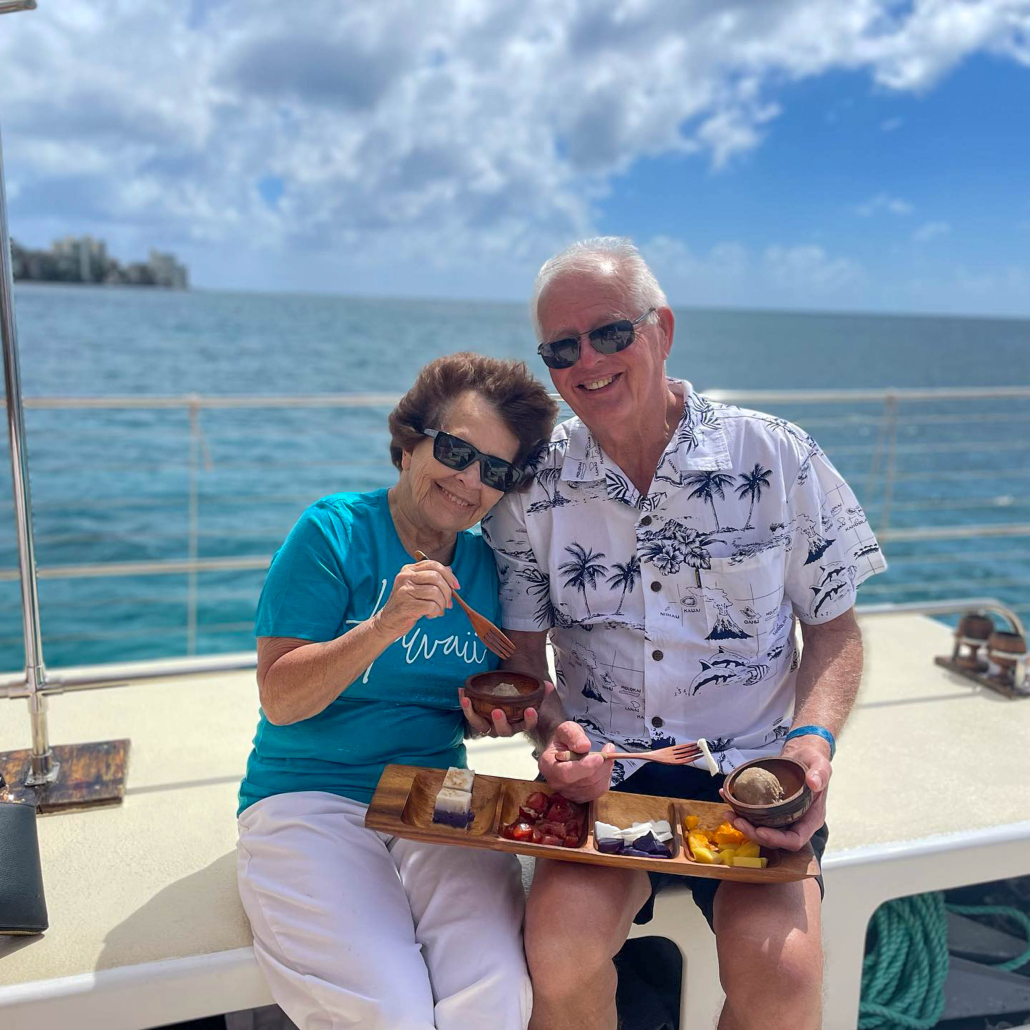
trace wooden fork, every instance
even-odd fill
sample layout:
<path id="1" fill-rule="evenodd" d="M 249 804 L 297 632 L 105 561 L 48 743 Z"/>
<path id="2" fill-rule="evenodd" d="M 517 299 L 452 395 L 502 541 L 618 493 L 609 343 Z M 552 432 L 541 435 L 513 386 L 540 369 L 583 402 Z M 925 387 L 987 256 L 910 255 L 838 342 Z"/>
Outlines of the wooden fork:
<path id="1" fill-rule="evenodd" d="M 600 754 L 605 760 L 628 759 L 651 761 L 671 765 L 682 765 L 689 764 L 702 757 L 702 753 L 695 743 L 677 745 L 651 751 L 633 752 L 624 753 L 616 752 L 605 753 L 599 752 L 580 753 L 568 751 L 560 751 L 555 753 L 555 760 L 560 762 L 581 760 L 591 753 Z"/>
<path id="2" fill-rule="evenodd" d="M 516 648 L 512 641 L 494 624 L 469 606 L 459 595 L 456 591 L 452 590 L 452 595 L 462 608 L 468 617 L 476 635 L 488 649 L 503 659 L 509 659 L 515 652 Z M 429 560 L 423 552 L 417 550 L 413 553 L 420 562 Z"/>

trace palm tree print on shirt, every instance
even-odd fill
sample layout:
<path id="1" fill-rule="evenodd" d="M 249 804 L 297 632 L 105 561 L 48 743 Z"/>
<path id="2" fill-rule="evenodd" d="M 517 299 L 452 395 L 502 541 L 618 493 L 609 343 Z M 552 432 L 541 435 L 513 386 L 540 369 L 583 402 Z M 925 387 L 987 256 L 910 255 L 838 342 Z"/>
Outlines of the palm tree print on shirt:
<path id="1" fill-rule="evenodd" d="M 712 509 L 716 525 L 716 532 L 720 532 L 721 528 L 714 502 L 714 496 L 718 495 L 721 499 L 725 499 L 724 488 L 733 484 L 733 475 L 715 471 L 699 471 L 691 473 L 686 477 L 685 482 L 696 487 L 690 494 L 691 498 L 699 498 L 709 503 Z"/>
<path id="2" fill-rule="evenodd" d="M 736 488 L 738 498 L 742 500 L 746 495 L 750 495 L 750 506 L 747 520 L 743 528 L 746 531 L 754 528 L 751 523 L 755 502 L 761 500 L 762 490 L 770 486 L 769 479 L 772 470 L 764 469 L 759 463 L 755 463 L 753 470 L 749 473 L 737 475 L 743 482 Z"/>
<path id="3" fill-rule="evenodd" d="M 634 590 L 636 582 L 640 575 L 640 562 L 635 554 L 625 563 L 615 563 L 613 567 L 616 571 L 607 581 L 610 588 L 622 590 L 618 607 L 614 614 L 618 615 L 622 613 L 622 607 L 626 593 Z"/>
<path id="4" fill-rule="evenodd" d="M 599 560 L 605 557 L 604 552 L 594 552 L 577 543 L 565 546 L 565 550 L 573 556 L 572 560 L 562 563 L 559 567 L 559 571 L 567 575 L 563 585 L 579 590 L 582 594 L 588 617 L 592 616 L 586 592 L 588 584 L 592 590 L 597 590 L 597 579 L 607 573 L 609 567 Z"/>
<path id="5" fill-rule="evenodd" d="M 537 598 L 537 607 L 534 614 L 536 620 L 542 627 L 549 628 L 555 625 L 559 622 L 556 610 L 550 595 L 550 576 L 536 567 L 520 570 L 519 575 L 529 583 L 527 590 L 529 594 Z"/>
<path id="6" fill-rule="evenodd" d="M 570 499 L 564 496 L 560 491 L 560 484 L 562 472 L 562 466 L 544 468 L 537 471 L 535 476 L 536 480 L 545 491 L 546 499 L 535 502 L 528 507 L 527 514 L 533 514 L 570 503 Z"/>

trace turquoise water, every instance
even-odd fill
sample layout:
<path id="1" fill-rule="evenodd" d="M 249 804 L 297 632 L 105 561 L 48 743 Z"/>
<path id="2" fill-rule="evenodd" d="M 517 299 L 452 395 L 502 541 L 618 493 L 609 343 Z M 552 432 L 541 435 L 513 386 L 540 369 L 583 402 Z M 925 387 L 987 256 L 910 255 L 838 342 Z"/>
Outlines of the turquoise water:
<path id="1" fill-rule="evenodd" d="M 21 284 L 15 294 L 25 397 L 268 395 L 404 391 L 422 363 L 440 354 L 465 349 L 537 362 L 524 305 L 261 294 L 188 293 Z M 1030 321 L 695 310 L 680 310 L 669 370 L 703 388 L 784 389 L 1030 385 Z M 41 570 L 83 563 L 184 558 L 189 552 L 190 433 L 184 409 L 132 410 L 29 410 L 26 415 L 38 561 Z M 386 407 L 358 409 L 318 408 L 203 410 L 196 488 L 199 505 L 198 556 L 268 558 L 305 504 L 329 491 L 387 485 L 395 476 L 387 458 Z M 899 474 L 890 509 L 891 528 L 1030 522 L 1030 406 L 1026 402 L 978 400 L 910 405 L 900 410 L 895 461 Z M 186 654 L 187 583 L 184 575 L 41 580 L 40 591 L 46 660 L 52 666 Z M 893 568 L 862 591 L 864 601 L 992 594 L 1017 605 L 1030 603 L 1030 546 L 1026 537 L 886 544 Z M 817 437 L 850 480 L 876 524 L 884 501 L 879 474 L 888 459 L 876 404 L 854 404 L 845 411 L 825 405 L 776 405 L 776 413 L 800 422 Z M 197 652 L 243 650 L 251 645 L 250 624 L 262 570 L 199 574 Z M 0 584 L 0 669 L 22 665 L 17 582 Z M 3 499 L 0 514 L 0 569 L 16 568 L 11 504 Z M 9 460 L 4 455 L 2 498 L 10 497 Z"/>

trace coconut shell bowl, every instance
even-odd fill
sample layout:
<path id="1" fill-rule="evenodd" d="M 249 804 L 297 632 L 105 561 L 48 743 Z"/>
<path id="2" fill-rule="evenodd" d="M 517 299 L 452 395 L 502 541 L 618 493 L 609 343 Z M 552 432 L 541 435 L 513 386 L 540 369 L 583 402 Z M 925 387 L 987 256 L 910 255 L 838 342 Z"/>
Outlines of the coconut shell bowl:
<path id="1" fill-rule="evenodd" d="M 509 671 L 498 670 L 491 672 L 478 673 L 468 677 L 465 682 L 465 694 L 469 699 L 474 712 L 489 720 L 493 711 L 500 708 L 510 724 L 524 721 L 526 708 L 539 708 L 545 696 L 544 682 L 531 675 Z M 511 684 L 519 694 L 495 693 L 501 684 Z"/>
<path id="2" fill-rule="evenodd" d="M 809 809 L 813 800 L 812 792 L 805 782 L 806 767 L 796 760 L 781 756 L 756 759 L 740 765 L 729 774 L 724 784 L 724 789 L 730 805 L 736 814 L 753 825 L 778 828 L 788 826 L 800 819 Z M 771 774 L 779 783 L 783 793 L 780 800 L 764 804 L 750 804 L 742 801 L 734 795 L 734 787 L 744 772 L 753 768 L 761 769 Z"/>

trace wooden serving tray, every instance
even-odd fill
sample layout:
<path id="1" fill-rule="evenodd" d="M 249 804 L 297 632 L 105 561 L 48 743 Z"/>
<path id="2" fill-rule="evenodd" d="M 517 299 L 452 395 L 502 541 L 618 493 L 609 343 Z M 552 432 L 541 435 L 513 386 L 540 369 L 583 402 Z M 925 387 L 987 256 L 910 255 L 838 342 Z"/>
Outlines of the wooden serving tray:
<path id="1" fill-rule="evenodd" d="M 589 805 L 587 828 L 578 849 L 510 840 L 501 836 L 500 829 L 517 818 L 519 808 L 533 792 L 556 793 L 544 783 L 476 774 L 472 793 L 473 823 L 465 830 L 431 822 L 435 800 L 446 770 L 403 765 L 387 765 L 384 770 L 365 818 L 366 827 L 399 837 L 432 843 L 492 849 L 568 861 L 753 883 L 791 882 L 818 875 L 819 868 L 810 845 L 798 852 L 763 849 L 769 864 L 762 870 L 701 863 L 691 859 L 684 840 L 683 823 L 688 815 L 698 815 L 700 829 L 713 829 L 733 814 L 725 804 L 609 791 Z M 673 831 L 672 859 L 629 857 L 603 853 L 595 847 L 593 828 L 596 820 L 622 827 L 639 821 L 667 819 Z"/>

